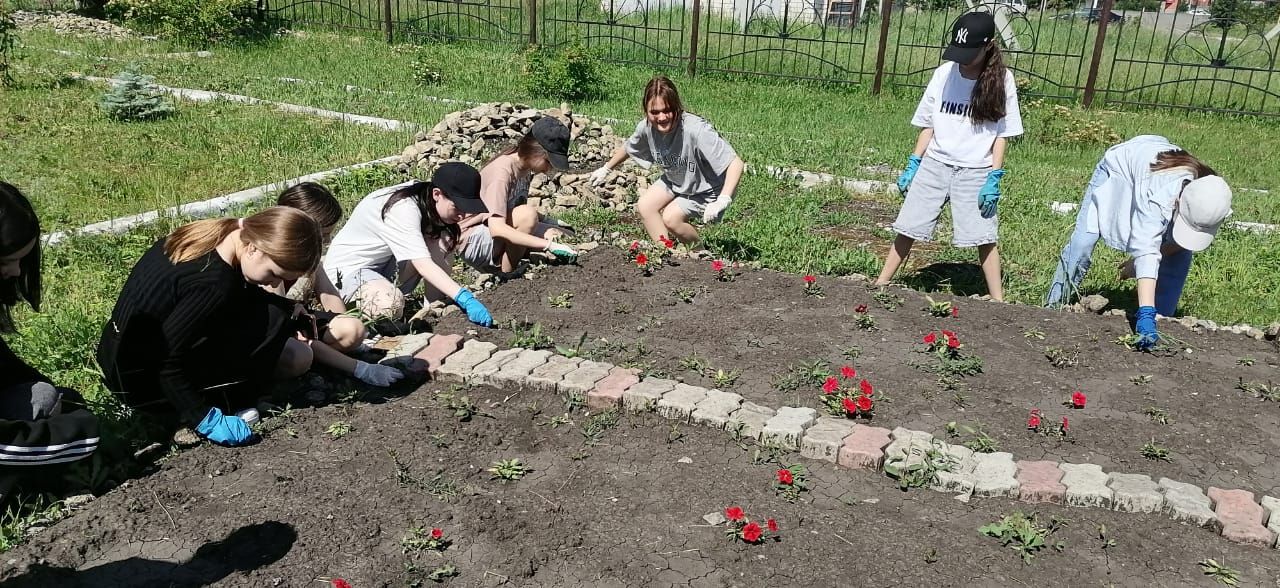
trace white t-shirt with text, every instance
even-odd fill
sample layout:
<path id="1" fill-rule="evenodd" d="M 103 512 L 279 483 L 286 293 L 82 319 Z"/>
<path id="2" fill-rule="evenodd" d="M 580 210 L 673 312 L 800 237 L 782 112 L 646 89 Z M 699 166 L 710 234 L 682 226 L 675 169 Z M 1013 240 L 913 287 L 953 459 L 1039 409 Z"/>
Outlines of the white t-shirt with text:
<path id="1" fill-rule="evenodd" d="M 391 261 L 401 262 L 431 258 L 431 253 L 421 227 L 421 213 L 416 202 L 410 198 L 401 199 L 389 209 L 384 219 L 381 213 L 389 197 L 398 190 L 415 183 L 411 181 L 374 191 L 358 203 L 348 220 L 332 240 L 323 261 L 323 268 L 328 278 L 336 284 L 340 275 L 352 275 L 362 269 L 380 270 Z"/>
<path id="2" fill-rule="evenodd" d="M 1015 137 L 1024 133 L 1013 74 L 1007 69 L 1005 79 L 1006 114 L 1003 119 L 975 124 L 971 117 L 971 97 L 976 81 L 962 77 L 958 63 L 947 61 L 936 69 L 913 116 L 911 125 L 921 128 L 933 128 L 934 135 L 924 155 L 946 164 L 966 168 L 983 168 L 992 166 L 992 148 L 997 138 Z"/>

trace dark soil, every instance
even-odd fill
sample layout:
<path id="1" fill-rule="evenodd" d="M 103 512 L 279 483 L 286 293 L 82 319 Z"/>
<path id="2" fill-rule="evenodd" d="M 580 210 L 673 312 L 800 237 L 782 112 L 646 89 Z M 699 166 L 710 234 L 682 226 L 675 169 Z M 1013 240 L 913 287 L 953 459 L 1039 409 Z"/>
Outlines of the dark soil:
<path id="1" fill-rule="evenodd" d="M 976 529 L 1026 505 L 1002 498 L 964 504 L 938 492 L 897 490 L 881 475 L 809 462 L 813 487 L 797 504 L 786 503 L 771 490 L 776 463 L 753 463 L 754 449 L 737 447 L 725 434 L 687 425 L 676 428 L 653 415 L 626 417 L 593 447 L 583 447 L 585 415 L 573 413 L 571 425 L 538 426 L 563 410 L 558 398 L 477 388 L 468 392 L 486 414 L 463 424 L 434 400 L 430 385 L 406 397 L 379 404 L 309 409 L 277 422 L 262 444 L 239 450 L 205 446 L 173 456 L 155 474 L 115 490 L 7 555 L 0 581 L 7 587 L 95 586 L 319 586 L 337 576 L 356 586 L 414 586 L 431 570 L 448 562 L 461 574 L 445 583 L 460 586 L 889 586 L 1053 585 L 1212 586 L 1195 563 L 1211 557 L 1241 571 L 1246 586 L 1272 582 L 1280 561 L 1275 551 L 1232 544 L 1210 532 L 1178 524 L 1161 515 L 1131 515 L 1091 509 L 1039 507 L 1039 520 L 1062 516 L 1070 522 L 1050 540 L 1065 542 L 1064 551 L 1044 550 L 1027 566 L 1010 550 Z M 733 542 L 701 517 L 736 504 L 757 520 L 773 516 L 781 525 L 781 540 L 753 546 Z M 441 527 L 453 543 L 443 552 L 404 552 L 400 541 L 415 527 Z M 534 471 L 515 483 L 492 481 L 485 470 L 494 460 L 519 457 Z M 435 498 L 425 489 L 437 474 L 458 491 L 453 498 Z M 349 421 L 352 432 L 336 440 L 327 431 L 331 422 Z M 1115 546 L 1104 549 L 1097 528 L 1104 524 Z"/>
<path id="2" fill-rule="evenodd" d="M 682 360 L 696 354 L 712 369 L 742 372 L 730 390 L 761 404 L 821 407 L 816 384 L 785 391 L 776 384 L 790 367 L 821 360 L 833 366 L 852 365 L 889 399 L 880 403 L 872 424 L 887 427 L 903 426 L 944 435 L 945 424 L 953 420 L 982 430 L 1017 458 L 1099 463 L 1106 469 L 1166 477 L 1207 487 L 1243 488 L 1258 494 L 1276 495 L 1280 476 L 1280 403 L 1263 401 L 1237 389 L 1238 381 L 1280 384 L 1276 345 L 1227 333 L 1194 333 L 1177 324 L 1161 323 L 1163 332 L 1185 342 L 1189 351 L 1160 355 L 1132 352 L 1113 341 L 1132 330 L 1124 318 L 1069 313 L 968 299 L 954 299 L 960 316 L 943 318 L 928 315 L 924 296 L 911 291 L 890 290 L 904 300 L 900 309 L 886 310 L 862 281 L 819 278 L 825 297 L 805 296 L 800 276 L 742 268 L 735 282 L 716 282 L 708 262 L 686 260 L 642 278 L 623 250 L 603 248 L 583 257 L 581 265 L 550 268 L 536 280 L 514 280 L 482 296 L 500 322 L 513 319 L 539 324 L 561 346 L 573 346 L 583 332 L 588 333 L 587 351 L 604 360 L 714 388 L 713 379 L 682 367 Z M 963 408 L 954 391 L 943 390 L 934 374 L 912 365 L 930 361 L 931 356 L 917 351 L 923 334 L 935 329 L 955 330 L 968 352 L 983 358 L 983 374 L 962 378 Z M 1028 432 L 1026 424 L 1030 409 L 1041 408 L 1049 424 L 1070 418 L 1069 436 L 1065 441 Z M 877 322 L 874 331 L 861 330 L 853 323 L 854 307 L 866 303 Z M 1169 450 L 1171 462 L 1147 460 L 1139 449 L 1152 440 Z M 1077 364 L 1054 368 L 1045 354 L 1048 347 L 1060 348 Z M 504 345 L 511 341 L 510 330 L 481 330 L 480 336 Z M 1075 389 L 1089 397 L 1085 410 L 1063 406 Z M 573 292 L 571 308 L 552 308 L 547 298 Z M 457 314 L 440 325 L 445 331 L 469 328 Z M 1158 424 L 1146 412 L 1153 407 L 1167 411 L 1170 424 Z M 862 353 L 855 361 L 842 357 L 842 351 L 856 345 Z M 690 304 L 677 299 L 677 288 L 697 293 Z M 1151 376 L 1146 385 L 1132 383 L 1131 376 Z M 1034 329 L 1043 333 L 1043 340 L 1025 334 Z M 1253 358 L 1253 365 L 1237 365 L 1240 358 Z"/>

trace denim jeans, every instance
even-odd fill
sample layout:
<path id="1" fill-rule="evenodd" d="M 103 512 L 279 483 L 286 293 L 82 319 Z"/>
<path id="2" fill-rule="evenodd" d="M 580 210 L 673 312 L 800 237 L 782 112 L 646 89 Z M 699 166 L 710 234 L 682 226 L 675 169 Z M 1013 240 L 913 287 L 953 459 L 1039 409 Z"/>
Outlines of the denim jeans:
<path id="1" fill-rule="evenodd" d="M 1093 191 L 1110 177 L 1104 165 L 1101 161 L 1096 168 L 1088 186 L 1078 214 L 1075 229 L 1068 244 L 1062 250 L 1045 303 L 1046 306 L 1060 306 L 1068 303 L 1078 292 L 1078 288 L 1090 266 L 1092 253 L 1100 235 L 1087 223 Z M 1156 312 L 1164 316 L 1174 316 L 1193 258 L 1192 251 L 1180 249 L 1175 254 L 1163 256 L 1158 271 L 1155 301 Z M 1167 233 L 1165 241 L 1170 242 Z"/>

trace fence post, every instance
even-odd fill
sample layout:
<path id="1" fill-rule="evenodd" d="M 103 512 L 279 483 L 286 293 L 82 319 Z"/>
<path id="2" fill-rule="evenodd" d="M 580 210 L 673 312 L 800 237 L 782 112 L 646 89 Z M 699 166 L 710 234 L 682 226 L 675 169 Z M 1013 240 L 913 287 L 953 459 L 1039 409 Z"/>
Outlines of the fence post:
<path id="1" fill-rule="evenodd" d="M 690 46 L 689 59 L 687 67 L 687 72 L 690 77 L 696 77 L 698 49 L 698 43 L 700 24 L 701 0 L 693 0 L 692 18 L 690 38 Z"/>
<path id="2" fill-rule="evenodd" d="M 528 29 L 528 45 L 537 45 L 538 41 L 537 20 L 537 0 L 528 0 L 528 12 L 529 16 Z"/>
<path id="3" fill-rule="evenodd" d="M 393 28 L 392 5 L 391 0 L 383 0 L 382 2 L 383 22 L 385 41 L 389 44 L 393 42 Z"/>
<path id="4" fill-rule="evenodd" d="M 881 19 L 872 94 L 878 95 L 882 89 L 885 70 L 885 59 L 887 51 L 888 38 L 890 23 L 890 16 L 894 0 L 883 0 L 881 3 L 880 13 Z"/>
<path id="5" fill-rule="evenodd" d="M 1082 101 L 1083 107 L 1088 108 L 1092 106 L 1095 96 L 1097 79 L 1111 12 L 1115 0 L 1103 0 L 1102 6 L 1099 13 L 1098 27 L 1084 90 Z"/>

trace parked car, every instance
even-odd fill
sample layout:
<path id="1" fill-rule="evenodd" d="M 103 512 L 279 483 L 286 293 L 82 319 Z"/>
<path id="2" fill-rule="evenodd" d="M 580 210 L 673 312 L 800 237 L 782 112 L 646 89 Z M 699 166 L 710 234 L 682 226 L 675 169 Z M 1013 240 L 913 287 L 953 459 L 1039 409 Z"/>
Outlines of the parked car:
<path id="1" fill-rule="evenodd" d="M 1102 10 L 1094 8 L 1082 8 L 1070 13 L 1066 13 L 1055 16 L 1056 19 L 1064 20 L 1083 19 L 1090 23 L 1096 23 L 1100 21 L 1102 17 Z M 1125 17 L 1113 11 L 1109 11 L 1107 18 L 1109 24 L 1115 24 L 1123 22 Z"/>
<path id="2" fill-rule="evenodd" d="M 1207 17 L 1211 15 L 1207 9 L 1200 7 L 1195 7 L 1187 11 L 1187 14 L 1193 16 L 1202 16 Z"/>

